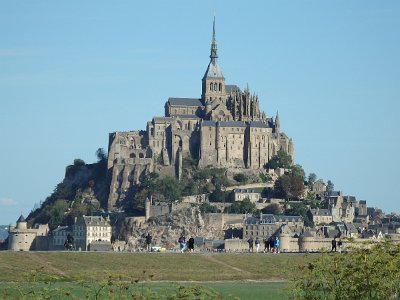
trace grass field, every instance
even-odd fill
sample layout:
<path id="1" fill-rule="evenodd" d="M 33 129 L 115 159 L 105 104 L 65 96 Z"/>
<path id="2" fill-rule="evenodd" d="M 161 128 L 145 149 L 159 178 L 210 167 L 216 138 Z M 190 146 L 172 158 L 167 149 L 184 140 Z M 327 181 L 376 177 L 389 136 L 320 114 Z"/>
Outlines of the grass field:
<path id="1" fill-rule="evenodd" d="M 116 253 L 70 252 L 0 252 L 0 290 L 5 298 L 6 290 L 10 298 L 40 289 L 57 288 L 62 292 L 71 291 L 70 299 L 74 295 L 84 296 L 85 291 L 88 292 L 88 286 L 94 290 L 100 285 L 109 281 L 118 288 L 120 284 L 131 283 L 132 288 L 151 288 L 164 294 L 168 294 L 168 288 L 176 288 L 178 284 L 189 285 L 194 282 L 217 290 L 226 299 L 232 299 L 229 295 L 238 297 L 242 299 L 286 299 L 285 283 L 300 273 L 299 267 L 315 259 L 317 255 L 295 254 L 196 254 L 164 253 Z"/>

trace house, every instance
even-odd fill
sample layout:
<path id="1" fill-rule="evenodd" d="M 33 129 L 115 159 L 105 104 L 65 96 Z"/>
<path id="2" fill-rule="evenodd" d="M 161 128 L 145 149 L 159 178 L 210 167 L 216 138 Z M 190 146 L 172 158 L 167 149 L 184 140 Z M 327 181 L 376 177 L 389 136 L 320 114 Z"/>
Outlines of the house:
<path id="1" fill-rule="evenodd" d="M 78 250 L 82 250 L 86 251 L 90 250 L 90 243 L 98 241 L 109 242 L 111 246 L 112 229 L 109 217 L 105 218 L 101 216 L 85 216 L 85 215 L 80 218 L 75 220 L 75 222 L 72 227 L 73 228 L 73 232 L 75 247 Z"/>
<path id="2" fill-rule="evenodd" d="M 234 189 L 233 192 L 233 200 L 236 201 L 242 201 L 247 198 L 249 198 L 252 203 L 258 202 L 261 198 L 261 194 L 254 189 Z"/>

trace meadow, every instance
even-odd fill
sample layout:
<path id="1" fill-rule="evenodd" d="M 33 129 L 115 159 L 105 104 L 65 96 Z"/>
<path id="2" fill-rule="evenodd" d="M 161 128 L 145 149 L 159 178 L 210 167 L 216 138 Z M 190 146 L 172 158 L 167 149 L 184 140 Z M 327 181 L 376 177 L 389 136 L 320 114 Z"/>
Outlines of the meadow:
<path id="1" fill-rule="evenodd" d="M 57 294 L 57 299 L 76 299 L 89 297 L 95 299 L 109 298 L 111 290 L 115 299 L 126 298 L 134 293 L 143 295 L 147 293 L 155 292 L 166 297 L 178 290 L 180 286 L 188 288 L 196 286 L 209 287 L 222 295 L 222 299 L 287 299 L 288 293 L 286 288 L 288 282 L 300 274 L 302 266 L 314 260 L 319 254 L 269 254 L 187 253 L 117 253 L 87 252 L 0 252 L 0 288 L 1 298 L 14 299 L 45 298 L 50 293 Z M 147 299 L 152 299 L 149 293 Z"/>

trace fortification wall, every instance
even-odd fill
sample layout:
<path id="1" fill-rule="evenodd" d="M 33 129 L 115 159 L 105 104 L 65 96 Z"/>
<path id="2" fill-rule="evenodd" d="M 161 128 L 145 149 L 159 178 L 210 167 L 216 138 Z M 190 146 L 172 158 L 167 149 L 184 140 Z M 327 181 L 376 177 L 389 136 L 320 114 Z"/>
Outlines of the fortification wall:
<path id="1" fill-rule="evenodd" d="M 248 251 L 249 246 L 248 245 L 247 241 L 246 241 L 242 239 L 235 238 L 233 239 L 226 239 L 225 242 L 225 250 L 228 252 L 244 252 Z"/>

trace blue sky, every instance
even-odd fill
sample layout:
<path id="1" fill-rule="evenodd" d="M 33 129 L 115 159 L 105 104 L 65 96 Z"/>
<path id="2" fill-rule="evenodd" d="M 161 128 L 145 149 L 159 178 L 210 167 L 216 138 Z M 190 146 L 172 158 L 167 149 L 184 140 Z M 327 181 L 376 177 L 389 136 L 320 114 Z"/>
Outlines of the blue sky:
<path id="1" fill-rule="evenodd" d="M 212 29 L 212 14 L 215 9 L 219 60 L 227 83 L 247 86 L 259 95 L 262 108 L 269 117 L 279 111 L 282 129 L 294 139 L 296 161 L 308 172 L 315 172 L 320 178 L 333 180 L 336 189 L 368 201 L 368 206 L 379 206 L 387 212 L 400 210 L 397 190 L 400 146 L 399 136 L 400 124 L 400 1 L 136 1 L 0 1 L 0 200 L 0 225 L 15 222 L 21 212 L 26 216 L 34 205 L 45 199 L 63 178 L 66 166 L 78 157 L 93 163 L 97 147 L 107 148 L 109 132 L 145 128 L 146 122 L 156 115 L 163 115 L 164 104 L 168 97 L 199 97 L 201 93 L 201 79 L 207 67 Z"/>

